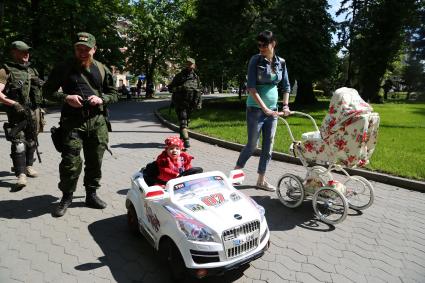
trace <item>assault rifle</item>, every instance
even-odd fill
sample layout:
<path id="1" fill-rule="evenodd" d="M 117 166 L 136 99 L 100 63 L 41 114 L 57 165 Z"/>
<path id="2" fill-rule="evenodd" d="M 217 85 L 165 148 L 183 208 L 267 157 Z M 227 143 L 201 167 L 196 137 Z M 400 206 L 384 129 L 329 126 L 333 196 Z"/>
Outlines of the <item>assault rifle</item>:
<path id="1" fill-rule="evenodd" d="M 34 122 L 34 120 L 32 114 L 31 106 L 32 106 L 30 102 L 27 102 L 23 105 L 24 109 L 24 114 L 25 120 L 23 120 L 20 124 L 22 123 L 22 125 L 25 124 L 25 128 L 29 130 L 26 132 L 30 134 L 29 138 L 33 140 L 35 143 L 35 149 L 36 153 L 39 163 L 41 163 L 41 159 L 39 150 L 38 149 L 39 143 L 38 141 L 37 128 Z M 21 95 L 22 93 L 23 85 L 22 81 L 17 82 L 19 83 L 21 90 Z"/>

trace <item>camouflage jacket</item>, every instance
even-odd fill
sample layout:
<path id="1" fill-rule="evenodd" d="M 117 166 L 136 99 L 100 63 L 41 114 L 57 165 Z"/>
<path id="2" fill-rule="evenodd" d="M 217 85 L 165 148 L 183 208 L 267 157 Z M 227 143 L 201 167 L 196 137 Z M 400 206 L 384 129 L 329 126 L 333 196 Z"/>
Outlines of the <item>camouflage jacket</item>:
<path id="1" fill-rule="evenodd" d="M 11 99 L 20 103 L 20 104 L 30 106 L 31 110 L 39 107 L 42 102 L 41 89 L 41 80 L 39 79 L 37 70 L 29 65 L 24 65 L 13 62 L 9 62 L 4 64 L 3 64 L 1 73 L 4 74 L 4 78 L 0 80 L 5 82 L 5 88 L 4 93 Z"/>
<path id="2" fill-rule="evenodd" d="M 63 101 L 66 96 L 69 95 L 77 94 L 85 98 L 91 95 L 95 95 L 101 97 L 104 105 L 98 106 L 101 113 L 103 111 L 105 106 L 118 100 L 118 93 L 113 80 L 112 73 L 101 63 L 95 60 L 89 70 L 83 69 L 75 59 L 72 59 L 59 64 L 52 70 L 43 88 L 43 96 L 48 99 Z M 77 116 L 81 114 L 81 109 L 74 108 L 64 102 L 62 109 L 62 115 L 67 116 Z"/>

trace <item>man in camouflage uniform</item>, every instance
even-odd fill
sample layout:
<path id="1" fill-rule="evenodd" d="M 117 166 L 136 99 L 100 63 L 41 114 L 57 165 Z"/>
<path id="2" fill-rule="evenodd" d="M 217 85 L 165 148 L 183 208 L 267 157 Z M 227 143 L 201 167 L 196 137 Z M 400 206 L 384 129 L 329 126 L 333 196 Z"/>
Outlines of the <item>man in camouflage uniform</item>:
<path id="1" fill-rule="evenodd" d="M 179 120 L 180 130 L 180 138 L 183 139 L 185 148 L 190 148 L 188 130 L 191 114 L 194 109 L 201 109 L 201 87 L 199 78 L 195 71 L 195 60 L 192 58 L 187 58 L 186 63 L 186 67 L 176 75 L 171 83 L 168 87 L 172 94 L 172 104 L 174 105 L 177 116 Z"/>
<path id="2" fill-rule="evenodd" d="M 41 112 L 39 107 L 42 101 L 40 89 L 42 82 L 38 77 L 38 71 L 30 66 L 29 59 L 29 52 L 30 48 L 25 42 L 19 41 L 14 41 L 11 46 L 11 53 L 12 61 L 5 63 L 0 70 L 0 102 L 7 106 L 6 110 L 8 118 L 8 122 L 4 126 L 6 137 L 11 143 L 11 156 L 13 164 L 13 169 L 18 179 L 15 188 L 20 189 L 26 186 L 27 182 L 26 176 L 35 177 L 38 175 L 37 171 L 33 168 L 34 156 L 37 146 L 37 136 L 40 128 L 37 124 L 38 119 Z"/>
<path id="3" fill-rule="evenodd" d="M 85 160 L 84 177 L 84 184 L 86 191 L 86 206 L 98 209 L 106 208 L 106 203 L 97 196 L 96 191 L 100 186 L 102 158 L 108 143 L 108 123 L 105 106 L 118 100 L 117 90 L 114 86 L 111 72 L 101 63 L 93 59 L 96 48 L 95 37 L 88 33 L 82 32 L 77 34 L 77 38 L 74 46 L 75 58 L 60 64 L 53 69 L 43 88 L 43 94 L 48 98 L 54 98 L 64 101 L 61 112 L 60 124 L 62 129 L 62 160 L 59 166 L 60 180 L 58 186 L 63 194 L 61 201 L 53 212 L 53 216 L 59 217 L 64 215 L 72 200 L 79 176 L 82 170 L 82 159 L 79 155 L 82 148 Z M 62 92 L 57 91 L 61 86 Z"/>

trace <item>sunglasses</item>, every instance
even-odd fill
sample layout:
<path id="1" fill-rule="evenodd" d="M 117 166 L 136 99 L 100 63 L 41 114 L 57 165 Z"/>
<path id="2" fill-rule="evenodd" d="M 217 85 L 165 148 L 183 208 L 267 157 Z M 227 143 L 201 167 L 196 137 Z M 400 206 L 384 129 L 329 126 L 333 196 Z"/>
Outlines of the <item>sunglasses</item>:
<path id="1" fill-rule="evenodd" d="M 260 42 L 257 44 L 258 48 L 267 48 L 269 44 L 269 43 Z"/>

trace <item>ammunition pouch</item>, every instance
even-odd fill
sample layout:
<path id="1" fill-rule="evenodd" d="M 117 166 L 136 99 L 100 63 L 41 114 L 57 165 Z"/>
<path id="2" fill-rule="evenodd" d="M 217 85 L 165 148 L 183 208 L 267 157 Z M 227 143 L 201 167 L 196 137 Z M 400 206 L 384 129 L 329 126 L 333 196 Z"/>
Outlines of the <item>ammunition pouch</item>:
<path id="1" fill-rule="evenodd" d="M 103 108 L 101 114 L 102 112 L 102 114 L 105 118 L 106 123 L 108 130 L 108 132 L 112 132 L 112 128 L 111 123 L 109 117 L 109 111 L 107 107 L 105 106 L 101 107 Z"/>
<path id="2" fill-rule="evenodd" d="M 26 127 L 27 123 L 27 121 L 25 120 L 23 120 L 16 125 L 6 122 L 3 124 L 3 128 L 5 133 L 6 140 L 11 142 L 15 140 L 17 137 L 19 132 L 24 131 Z"/>
<path id="3" fill-rule="evenodd" d="M 44 126 L 46 125 L 45 114 L 45 110 L 41 108 L 37 108 L 35 111 L 36 129 L 38 134 L 44 131 Z"/>
<path id="4" fill-rule="evenodd" d="M 59 152 L 62 152 L 63 150 L 64 145 L 63 142 L 63 129 L 61 126 L 57 127 L 54 126 L 50 129 L 51 133 L 51 137 L 56 150 Z"/>
<path id="5" fill-rule="evenodd" d="M 13 138 L 11 134 L 12 128 L 12 126 L 7 122 L 6 121 L 3 125 L 4 133 L 5 133 L 5 137 L 7 141 L 12 141 L 14 137 Z"/>

